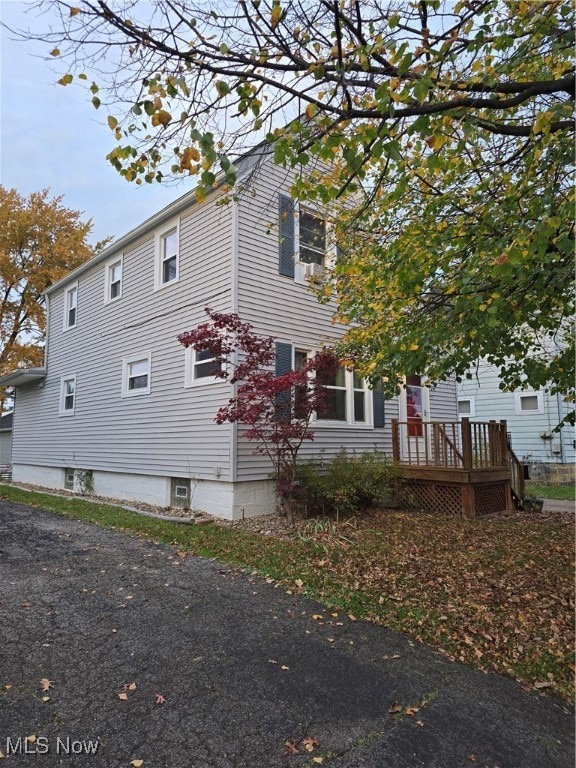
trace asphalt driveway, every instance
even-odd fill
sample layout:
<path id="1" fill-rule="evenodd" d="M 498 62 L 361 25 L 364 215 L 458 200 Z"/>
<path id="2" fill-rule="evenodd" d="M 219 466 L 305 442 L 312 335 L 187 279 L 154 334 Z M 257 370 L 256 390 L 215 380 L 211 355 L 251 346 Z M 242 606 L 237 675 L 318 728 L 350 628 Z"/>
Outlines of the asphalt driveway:
<path id="1" fill-rule="evenodd" d="M 574 727 L 572 715 L 557 702 L 523 690 L 513 681 L 453 663 L 400 635 L 326 612 L 318 604 L 286 593 L 260 579 L 200 558 L 181 557 L 168 547 L 25 507 L 1 502 L 0 507 L 0 741 L 0 766 L 142 766 L 146 768 L 265 768 L 320 765 L 338 768 L 471 768 L 572 768 Z"/>

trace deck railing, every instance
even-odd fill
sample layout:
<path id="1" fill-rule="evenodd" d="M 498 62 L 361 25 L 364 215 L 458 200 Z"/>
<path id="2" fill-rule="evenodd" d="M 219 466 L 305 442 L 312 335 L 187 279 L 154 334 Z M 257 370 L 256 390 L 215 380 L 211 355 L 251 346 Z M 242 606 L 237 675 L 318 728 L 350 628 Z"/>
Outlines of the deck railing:
<path id="1" fill-rule="evenodd" d="M 506 422 L 472 422 L 464 417 L 461 421 L 434 421 L 428 422 L 412 419 L 406 421 L 392 420 L 393 456 L 396 461 L 414 466 L 421 466 L 463 470 L 501 468 L 508 468 L 514 460 L 509 457 L 510 450 L 507 444 L 507 433 Z"/>

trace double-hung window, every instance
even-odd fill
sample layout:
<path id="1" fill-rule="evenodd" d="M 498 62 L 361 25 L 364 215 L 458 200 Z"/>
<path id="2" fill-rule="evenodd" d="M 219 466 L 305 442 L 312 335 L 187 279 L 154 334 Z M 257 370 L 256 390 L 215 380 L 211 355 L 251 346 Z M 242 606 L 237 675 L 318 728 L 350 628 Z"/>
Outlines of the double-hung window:
<path id="1" fill-rule="evenodd" d="M 212 382 L 220 379 L 217 375 L 221 370 L 221 364 L 217 362 L 214 353 L 209 349 L 196 351 L 191 347 L 186 348 L 185 371 L 185 386 L 193 386 L 199 384 Z"/>
<path id="2" fill-rule="evenodd" d="M 131 356 L 123 360 L 123 370 L 122 393 L 122 397 L 150 394 L 151 360 L 151 355 L 149 354 L 135 355 Z"/>
<path id="3" fill-rule="evenodd" d="M 122 259 L 120 258 L 107 263 L 105 277 L 105 288 L 106 292 L 105 299 L 106 302 L 111 302 L 121 297 L 122 293 Z"/>
<path id="4" fill-rule="evenodd" d="M 179 225 L 175 223 L 156 234 L 156 256 L 155 279 L 155 289 L 157 290 L 169 284 L 177 282 L 179 278 Z"/>
<path id="5" fill-rule="evenodd" d="M 76 284 L 66 290 L 64 300 L 65 304 L 64 313 L 64 330 L 72 328 L 76 326 L 77 320 L 78 292 L 78 285 Z"/>
<path id="6" fill-rule="evenodd" d="M 70 416 L 74 415 L 76 394 L 76 375 L 71 375 L 61 377 L 60 390 L 59 415 L 62 416 Z"/>
<path id="7" fill-rule="evenodd" d="M 340 367 L 334 374 L 323 376 L 321 380 L 327 392 L 326 399 L 326 408 L 323 413 L 319 413 L 317 417 L 319 422 L 330 422 L 353 425 L 363 425 L 370 426 L 370 411 L 367 400 L 370 394 L 366 382 L 352 371 Z"/>
<path id="8" fill-rule="evenodd" d="M 304 263 L 324 266 L 326 253 L 326 222 L 318 216 L 311 213 L 305 209 L 301 209 L 299 217 L 299 260 Z"/>

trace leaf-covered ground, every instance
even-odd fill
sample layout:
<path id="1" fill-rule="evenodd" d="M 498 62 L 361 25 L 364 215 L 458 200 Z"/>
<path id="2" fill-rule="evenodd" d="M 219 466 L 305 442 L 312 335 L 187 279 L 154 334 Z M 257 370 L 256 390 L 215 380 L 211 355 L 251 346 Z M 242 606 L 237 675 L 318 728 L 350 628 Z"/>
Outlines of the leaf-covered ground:
<path id="1" fill-rule="evenodd" d="M 288 590 L 300 592 L 355 617 L 379 623 L 432 645 L 451 657 L 489 671 L 508 673 L 527 686 L 554 692 L 571 701 L 574 693 L 574 519 L 537 516 L 498 517 L 472 521 L 402 512 L 376 512 L 352 520 L 336 522 L 327 520 L 302 522 L 286 536 L 264 536 L 254 531 L 216 525 L 182 525 L 146 517 L 112 506 L 28 492 L 9 486 L 0 486 L 0 497 L 36 506 L 104 526 L 115 527 L 176 546 L 182 556 L 204 555 L 257 572 L 277 581 Z"/>
<path id="2" fill-rule="evenodd" d="M 316 567 L 324 573 L 322 589 L 328 600 L 336 592 L 340 592 L 348 605 L 354 606 L 357 615 L 402 631 L 440 648 L 451 657 L 491 671 L 504 671 L 523 682 L 571 696 L 573 683 L 574 623 L 574 538 L 572 524 L 552 519 L 501 518 L 473 521 L 446 519 L 400 512 L 392 514 L 377 513 L 351 537 L 351 545 L 333 535 Z"/>

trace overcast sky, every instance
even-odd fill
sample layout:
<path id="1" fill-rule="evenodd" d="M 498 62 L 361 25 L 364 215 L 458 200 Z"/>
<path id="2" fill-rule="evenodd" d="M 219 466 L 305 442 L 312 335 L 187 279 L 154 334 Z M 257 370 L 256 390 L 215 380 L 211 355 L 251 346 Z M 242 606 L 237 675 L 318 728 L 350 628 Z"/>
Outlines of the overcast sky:
<path id="1" fill-rule="evenodd" d="M 64 195 L 63 204 L 67 207 L 84 212 L 84 218 L 93 220 L 92 242 L 111 235 L 117 238 L 187 191 L 191 185 L 184 183 L 172 188 L 156 184 L 139 187 L 124 181 L 105 159 L 105 155 L 115 145 L 106 121 L 107 113 L 95 111 L 85 92 L 73 86 L 63 87 L 56 84 L 59 76 L 54 70 L 56 62 L 43 60 L 53 46 L 47 44 L 18 41 L 2 27 L 0 33 L 0 183 L 25 195 L 48 187 L 53 195 Z M 0 0 L 0 21 L 13 28 L 34 27 L 38 24 L 31 11 L 25 12 L 30 3 Z"/>

